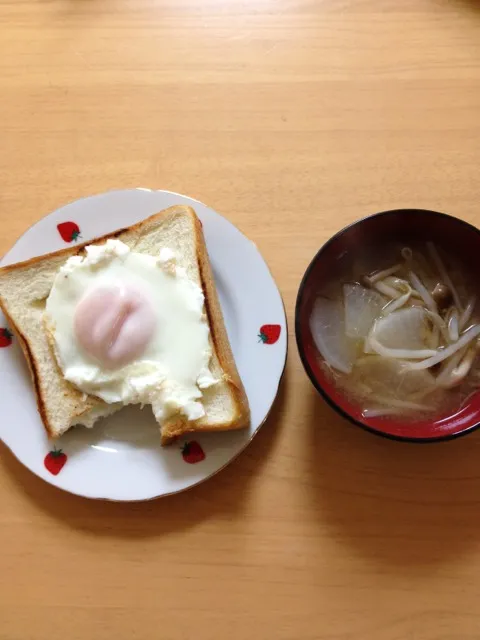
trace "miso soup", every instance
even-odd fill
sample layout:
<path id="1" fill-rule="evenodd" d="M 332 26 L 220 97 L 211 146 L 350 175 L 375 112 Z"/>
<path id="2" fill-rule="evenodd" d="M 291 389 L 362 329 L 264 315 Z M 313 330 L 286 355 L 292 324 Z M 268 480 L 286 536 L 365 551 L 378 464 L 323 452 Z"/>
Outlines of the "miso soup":
<path id="1" fill-rule="evenodd" d="M 369 250 L 319 293 L 314 302 L 309 323 L 314 342 L 336 384 L 354 401 L 361 406 L 364 418 L 379 416 L 400 416 L 413 419 L 460 408 L 465 401 L 480 386 L 480 322 L 473 285 L 460 265 L 441 247 L 429 243 L 409 246 L 395 245 L 384 248 L 389 260 L 381 259 Z"/>

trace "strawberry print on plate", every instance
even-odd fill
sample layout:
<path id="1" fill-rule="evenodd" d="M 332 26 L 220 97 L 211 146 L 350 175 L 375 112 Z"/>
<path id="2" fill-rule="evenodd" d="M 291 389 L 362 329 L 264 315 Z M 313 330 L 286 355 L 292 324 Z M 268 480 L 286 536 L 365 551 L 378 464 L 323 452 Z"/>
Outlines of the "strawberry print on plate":
<path id="1" fill-rule="evenodd" d="M 60 449 L 53 448 L 45 457 L 44 462 L 45 467 L 52 475 L 58 475 L 58 474 L 67 462 L 67 455 Z"/>
<path id="2" fill-rule="evenodd" d="M 12 343 L 13 334 L 12 334 L 8 328 L 2 327 L 0 329 L 0 348 L 4 348 L 9 347 Z"/>
<path id="3" fill-rule="evenodd" d="M 264 344 L 271 345 L 275 344 L 279 339 L 281 332 L 281 326 L 277 324 L 266 324 L 261 326 L 259 336 L 259 341 Z"/>
<path id="4" fill-rule="evenodd" d="M 68 243 L 75 242 L 81 237 L 80 233 L 80 229 L 77 223 L 69 221 L 63 222 L 57 225 L 58 232 L 63 240 Z"/>
<path id="5" fill-rule="evenodd" d="M 190 464 L 194 464 L 203 461 L 206 457 L 204 452 L 200 444 L 196 441 L 189 441 L 185 442 L 182 448 L 182 454 L 184 461 Z"/>

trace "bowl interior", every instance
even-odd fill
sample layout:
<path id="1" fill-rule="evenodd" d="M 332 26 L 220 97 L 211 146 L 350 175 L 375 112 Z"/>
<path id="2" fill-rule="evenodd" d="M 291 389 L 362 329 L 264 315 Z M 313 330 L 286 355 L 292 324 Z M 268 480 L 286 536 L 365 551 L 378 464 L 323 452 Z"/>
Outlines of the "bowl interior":
<path id="1" fill-rule="evenodd" d="M 314 344 L 309 327 L 309 320 L 313 303 L 321 290 L 333 282 L 341 283 L 347 273 L 351 272 L 351 264 L 361 256 L 381 262 L 378 268 L 386 266 L 387 255 L 392 246 L 399 244 L 420 246 L 429 241 L 447 250 L 449 254 L 475 282 L 475 276 L 480 260 L 480 230 L 458 219 L 432 211 L 405 209 L 378 214 L 359 221 L 335 235 L 317 254 L 310 265 L 301 284 L 297 300 L 296 315 L 296 333 L 299 352 L 308 375 L 317 389 L 335 409 L 361 426 L 390 437 L 411 440 L 427 440 L 444 439 L 462 434 L 478 426 L 480 422 L 480 390 L 469 398 L 460 409 L 431 417 L 405 420 L 400 417 L 379 417 L 365 418 L 362 414 L 363 407 L 347 396 L 331 379 Z M 392 254 L 390 265 L 395 262 L 396 256 Z"/>

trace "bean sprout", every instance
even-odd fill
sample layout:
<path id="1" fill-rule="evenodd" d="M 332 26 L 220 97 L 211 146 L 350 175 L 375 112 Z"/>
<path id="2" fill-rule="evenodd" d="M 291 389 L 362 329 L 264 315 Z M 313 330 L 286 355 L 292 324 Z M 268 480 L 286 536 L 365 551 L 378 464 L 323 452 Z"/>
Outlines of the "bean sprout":
<path id="1" fill-rule="evenodd" d="M 457 291 L 453 284 L 451 279 L 447 272 L 438 252 L 435 246 L 432 242 L 428 242 L 427 247 L 438 271 L 440 276 L 444 283 L 449 287 L 453 297 L 457 309 L 461 312 L 462 308 L 461 302 Z"/>
<path id="2" fill-rule="evenodd" d="M 365 277 L 365 279 L 370 286 L 374 285 L 377 282 L 387 277 L 392 275 L 401 269 L 401 264 L 396 264 L 396 265 L 378 272 L 372 274 L 372 275 Z"/>
<path id="3" fill-rule="evenodd" d="M 433 298 L 426 288 L 422 283 L 416 274 L 412 271 L 410 271 L 409 276 L 411 282 L 413 286 L 418 292 L 428 309 L 433 312 L 437 312 L 437 306 Z"/>
<path id="4" fill-rule="evenodd" d="M 476 302 L 476 296 L 472 296 L 469 300 L 463 312 L 460 317 L 459 324 L 459 330 L 462 331 L 467 325 L 472 315 Z"/>
<path id="5" fill-rule="evenodd" d="M 426 369 L 432 367 L 437 364 L 444 361 L 473 340 L 480 334 L 480 325 L 474 325 L 464 332 L 457 342 L 437 351 L 435 355 L 419 362 L 411 363 L 410 362 L 409 367 L 416 370 Z"/>

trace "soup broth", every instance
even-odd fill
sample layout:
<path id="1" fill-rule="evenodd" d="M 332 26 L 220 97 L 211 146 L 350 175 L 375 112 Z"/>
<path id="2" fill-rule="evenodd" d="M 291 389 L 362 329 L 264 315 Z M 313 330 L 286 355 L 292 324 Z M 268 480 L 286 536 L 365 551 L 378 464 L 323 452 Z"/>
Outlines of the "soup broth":
<path id="1" fill-rule="evenodd" d="M 401 243 L 385 246 L 380 257 L 377 251 L 366 248 L 363 255 L 341 268 L 335 279 L 321 290 L 313 303 L 309 324 L 313 339 L 326 368 L 338 387 L 362 408 L 362 417 L 399 416 L 411 419 L 457 411 L 480 384 L 480 321 L 474 287 L 458 260 L 433 243 L 411 245 Z"/>

